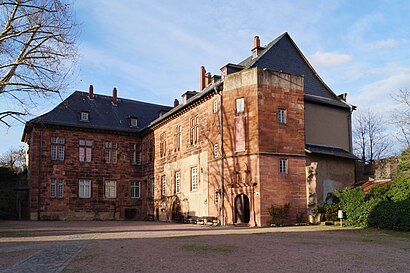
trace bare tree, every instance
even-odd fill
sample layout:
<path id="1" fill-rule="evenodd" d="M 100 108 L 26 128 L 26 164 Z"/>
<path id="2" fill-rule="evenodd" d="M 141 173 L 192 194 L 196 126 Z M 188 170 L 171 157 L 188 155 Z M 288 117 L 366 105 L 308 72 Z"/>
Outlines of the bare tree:
<path id="1" fill-rule="evenodd" d="M 10 148 L 9 151 L 5 152 L 4 154 L 0 155 L 0 166 L 7 167 L 13 169 L 17 169 L 21 170 L 24 168 L 25 164 L 26 152 L 23 146 L 17 149 Z"/>
<path id="2" fill-rule="evenodd" d="M 73 20 L 71 5 L 63 0 L 0 0 L 0 45 L 0 95 L 3 101 L 9 99 L 8 108 L 17 105 L 18 109 L 0 109 L 0 121 L 9 126 L 5 117 L 13 117 L 18 119 L 18 116 L 29 113 L 29 109 L 34 103 L 35 97 L 32 95 L 42 96 L 54 93 L 58 93 L 68 85 L 68 76 L 71 71 L 77 56 L 75 43 L 77 36 L 77 25 Z M 4 103 L 1 107 L 5 107 Z"/>
<path id="3" fill-rule="evenodd" d="M 405 149 L 410 148 L 410 90 L 406 89 L 400 89 L 397 94 L 395 94 L 391 97 L 398 103 L 398 107 L 393 114 L 393 124 L 399 128 L 396 138 L 403 144 Z"/>
<path id="4" fill-rule="evenodd" d="M 354 125 L 354 129 L 353 133 L 355 153 L 360 157 L 362 162 L 367 164 L 384 157 L 388 155 L 391 144 L 385 132 L 385 123 L 382 117 L 369 110 L 358 113 Z"/>

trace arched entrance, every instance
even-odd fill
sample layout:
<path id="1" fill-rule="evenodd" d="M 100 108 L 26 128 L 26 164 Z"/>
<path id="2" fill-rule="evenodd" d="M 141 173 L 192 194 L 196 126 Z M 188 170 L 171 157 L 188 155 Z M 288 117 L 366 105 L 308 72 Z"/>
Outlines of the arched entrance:
<path id="1" fill-rule="evenodd" d="M 250 219 L 250 213 L 249 198 L 244 194 L 240 194 L 236 196 L 235 201 L 235 223 L 249 223 Z"/>

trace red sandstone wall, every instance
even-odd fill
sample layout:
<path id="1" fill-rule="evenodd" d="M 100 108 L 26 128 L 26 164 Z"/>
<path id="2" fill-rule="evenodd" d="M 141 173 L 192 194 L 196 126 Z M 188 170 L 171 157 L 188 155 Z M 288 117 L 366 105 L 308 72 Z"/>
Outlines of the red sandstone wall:
<path id="1" fill-rule="evenodd" d="M 90 132 L 57 128 L 43 128 L 42 135 L 42 162 L 40 184 L 40 218 L 57 216 L 61 219 L 124 219 L 124 212 L 126 208 L 137 208 L 137 217 L 142 217 L 148 213 L 147 208 L 148 191 L 147 184 L 152 163 L 148 165 L 143 158 L 143 165 L 130 165 L 129 148 L 132 143 L 140 144 L 141 140 L 134 136 L 100 132 Z M 31 219 L 37 219 L 38 197 L 40 141 L 40 128 L 34 128 L 31 134 L 30 145 L 30 169 L 29 182 L 31 186 L 30 201 Z M 50 140 L 52 136 L 65 138 L 65 161 L 51 160 L 51 145 Z M 79 139 L 93 140 L 92 162 L 79 162 Z M 105 163 L 104 150 L 104 142 L 118 143 L 118 161 L 115 165 Z M 64 198 L 50 198 L 50 181 L 51 177 L 64 179 L 65 186 L 64 191 Z M 91 198 L 78 198 L 78 183 L 79 179 L 90 179 L 92 184 Z M 112 180 L 117 182 L 117 198 L 106 198 L 104 194 L 104 180 Z M 130 198 L 130 184 L 131 180 L 141 181 L 141 198 Z"/>

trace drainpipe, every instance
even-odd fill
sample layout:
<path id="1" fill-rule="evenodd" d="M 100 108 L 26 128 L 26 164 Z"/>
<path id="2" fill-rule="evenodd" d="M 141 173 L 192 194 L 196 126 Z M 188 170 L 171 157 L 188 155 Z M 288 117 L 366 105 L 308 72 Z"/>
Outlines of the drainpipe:
<path id="1" fill-rule="evenodd" d="M 43 130 L 43 125 L 41 122 L 40 127 L 40 136 L 39 155 L 38 178 L 38 192 L 37 199 L 38 197 L 37 208 L 37 220 L 40 220 L 40 214 L 41 208 L 40 210 L 41 204 L 41 194 L 40 190 L 42 174 L 42 148 Z"/>
<path id="2" fill-rule="evenodd" d="M 220 137 L 221 157 L 221 175 L 220 173 L 221 179 L 221 225 L 224 226 L 225 224 L 224 199 L 225 195 L 224 182 L 224 161 L 223 163 L 224 156 L 223 127 L 223 105 L 222 90 L 218 90 L 215 86 L 214 88 L 215 92 L 220 96 L 220 113 L 219 118 L 220 118 L 219 122 L 220 130 Z"/>

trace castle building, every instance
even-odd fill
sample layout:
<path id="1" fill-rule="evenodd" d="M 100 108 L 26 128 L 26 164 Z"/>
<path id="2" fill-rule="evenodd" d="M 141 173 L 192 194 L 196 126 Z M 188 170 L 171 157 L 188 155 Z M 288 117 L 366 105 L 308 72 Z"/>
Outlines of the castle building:
<path id="1" fill-rule="evenodd" d="M 91 85 L 88 92 L 75 92 L 51 111 L 28 122 L 23 132 L 23 141 L 28 144 L 30 201 L 31 219 L 139 219 L 152 214 L 157 220 L 168 221 L 184 216 L 214 216 L 223 224 L 247 224 L 253 226 L 265 226 L 270 224 L 269 208 L 290 204 L 289 222 L 305 221 L 311 209 L 324 202 L 328 193 L 354 184 L 354 165 L 356 158 L 352 153 L 351 117 L 354 107 L 346 103 L 346 94 L 337 96 L 321 79 L 289 35 L 285 33 L 264 47 L 260 46 L 259 37 L 255 37 L 251 56 L 236 64 L 229 63 L 222 67 L 220 75 L 211 75 L 201 66 L 199 91 L 188 91 L 183 94 L 181 103 L 176 99 L 172 107 L 119 98 L 115 88 L 112 96 L 96 95 Z"/>

